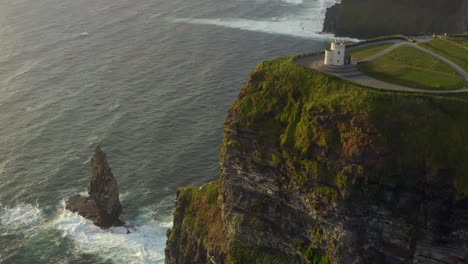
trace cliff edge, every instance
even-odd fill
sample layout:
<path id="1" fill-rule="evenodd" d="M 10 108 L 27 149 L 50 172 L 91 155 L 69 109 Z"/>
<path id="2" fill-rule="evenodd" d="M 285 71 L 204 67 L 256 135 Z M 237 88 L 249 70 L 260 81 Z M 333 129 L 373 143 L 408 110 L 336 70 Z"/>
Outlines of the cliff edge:
<path id="1" fill-rule="evenodd" d="M 395 34 L 403 34 L 408 35 L 433 32 L 441 34 L 446 33 L 458 34 L 468 30 L 468 0 L 414 0 L 410 1 L 404 0 L 342 0 L 342 1 L 327 9 L 326 16 L 323 28 L 323 32 L 333 33 L 339 36 L 344 36 L 364 38 Z"/>
<path id="2" fill-rule="evenodd" d="M 388 263 L 467 263 L 468 257 L 468 99 L 466 95 L 448 96 L 378 91 L 296 65 L 291 57 L 261 63 L 252 73 L 248 82 L 242 89 L 238 99 L 231 108 L 224 129 L 224 141 L 220 153 L 221 179 L 203 186 L 178 189 L 173 229 L 167 233 L 166 263 Z"/>

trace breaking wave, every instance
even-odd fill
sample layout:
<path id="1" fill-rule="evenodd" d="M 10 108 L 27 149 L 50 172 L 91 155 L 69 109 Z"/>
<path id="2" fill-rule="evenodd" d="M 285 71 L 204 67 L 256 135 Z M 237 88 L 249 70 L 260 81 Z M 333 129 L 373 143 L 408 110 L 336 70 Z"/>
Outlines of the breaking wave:
<path id="1" fill-rule="evenodd" d="M 296 4 L 298 5 L 303 3 L 303 0 L 283 0 L 281 1 L 289 4 Z"/>
<path id="2" fill-rule="evenodd" d="M 308 29 L 305 25 L 304 21 L 291 19 L 287 19 L 273 18 L 269 20 L 262 21 L 258 20 L 236 19 L 200 19 L 178 18 L 171 21 L 178 23 L 183 23 L 203 25 L 213 25 L 237 29 L 266 33 L 271 34 L 286 35 L 303 38 L 314 39 L 337 39 L 331 34 L 325 34 Z M 355 41 L 357 39 L 346 38 L 338 38 L 342 40 Z"/>
<path id="3" fill-rule="evenodd" d="M 0 223 L 8 228 L 14 229 L 33 226 L 40 224 L 43 220 L 43 214 L 40 208 L 29 204 L 21 204 L 12 208 L 8 207 L 4 207 L 0 208 Z"/>
<path id="4" fill-rule="evenodd" d="M 93 225 L 92 222 L 76 214 L 63 209 L 52 223 L 53 227 L 61 231 L 62 235 L 72 240 L 79 251 L 84 253 L 95 254 L 118 263 L 164 263 L 164 251 L 166 239 L 166 230 L 171 227 L 171 223 L 162 223 L 151 220 L 144 224 L 130 228 L 122 227 L 113 227 L 107 230 L 103 230 Z"/>
<path id="5" fill-rule="evenodd" d="M 80 216 L 65 209 L 63 202 L 61 208 L 55 218 L 51 219 L 45 216 L 43 212 L 39 207 L 28 204 L 23 204 L 13 207 L 0 207 L 0 224 L 8 229 L 13 231 L 31 235 L 38 234 L 40 230 L 59 230 L 62 236 L 73 241 L 75 248 L 78 252 L 96 255 L 104 259 L 110 260 L 115 263 L 144 263 L 155 264 L 164 263 L 165 256 L 164 252 L 166 240 L 166 233 L 167 229 L 172 227 L 172 222 L 158 222 L 151 219 L 140 225 L 135 225 L 130 228 L 122 227 L 114 227 L 104 230 L 92 224 L 92 222 Z"/>
<path id="6" fill-rule="evenodd" d="M 292 0 L 280 0 L 286 5 L 271 7 L 272 1 L 262 1 L 265 5 L 266 9 L 278 9 L 280 16 L 251 19 L 235 17 L 227 18 L 225 16 L 222 18 L 170 18 L 171 21 L 177 23 L 185 23 L 199 25 L 212 25 L 249 31 L 259 32 L 271 34 L 286 35 L 302 38 L 313 39 L 334 39 L 333 34 L 325 34 L 321 33 L 325 17 L 326 9 L 337 2 L 334 0 L 318 0 L 314 1 Z M 356 41 L 356 39 L 340 38 L 341 40 Z"/>

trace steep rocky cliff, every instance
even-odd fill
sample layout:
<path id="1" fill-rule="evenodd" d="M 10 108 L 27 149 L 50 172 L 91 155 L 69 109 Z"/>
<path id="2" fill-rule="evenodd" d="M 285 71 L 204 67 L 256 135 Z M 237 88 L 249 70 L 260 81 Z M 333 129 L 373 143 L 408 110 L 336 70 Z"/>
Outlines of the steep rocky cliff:
<path id="1" fill-rule="evenodd" d="M 439 96 L 376 91 L 296 65 L 290 57 L 262 63 L 253 72 L 230 111 L 225 124 L 224 141 L 220 153 L 221 179 L 203 186 L 178 189 L 173 229 L 167 233 L 166 263 L 445 263 L 466 263 L 468 259 L 468 125 L 468 96 Z"/>
<path id="2" fill-rule="evenodd" d="M 468 0 L 387 0 L 342 0 L 341 3 L 336 4 L 332 7 L 327 9 L 326 16 L 324 23 L 323 31 L 334 33 L 339 36 L 346 36 L 366 38 L 394 34 L 404 34 L 408 35 L 422 33 L 462 33 L 468 29 Z"/>

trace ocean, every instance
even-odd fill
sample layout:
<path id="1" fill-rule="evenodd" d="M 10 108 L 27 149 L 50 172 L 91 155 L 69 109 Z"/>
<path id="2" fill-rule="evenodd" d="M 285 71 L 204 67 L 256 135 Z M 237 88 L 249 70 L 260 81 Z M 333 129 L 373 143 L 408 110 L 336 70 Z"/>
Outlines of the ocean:
<path id="1" fill-rule="evenodd" d="M 326 8 L 334 4 L 333 0 L 192 0 L 0 0 L 0 263 L 163 263 L 167 228 L 171 228 L 176 188 L 202 184 L 219 178 L 218 150 L 222 141 L 223 123 L 230 105 L 234 102 L 249 73 L 258 63 L 271 58 L 321 49 L 328 45 L 333 36 L 320 34 Z M 96 144 L 102 145 L 119 185 L 124 212 L 122 218 L 135 226 L 134 232 L 128 235 L 122 227 L 102 231 L 80 216 L 64 210 L 64 200 L 71 195 L 85 192 L 90 176 L 90 157 Z"/>

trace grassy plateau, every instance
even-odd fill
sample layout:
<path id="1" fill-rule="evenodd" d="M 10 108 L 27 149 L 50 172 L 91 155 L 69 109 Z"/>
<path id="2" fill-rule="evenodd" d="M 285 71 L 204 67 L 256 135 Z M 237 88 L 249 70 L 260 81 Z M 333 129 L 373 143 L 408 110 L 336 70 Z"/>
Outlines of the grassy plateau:
<path id="1" fill-rule="evenodd" d="M 240 119 L 234 122 L 253 131 L 258 131 L 264 140 L 272 140 L 278 149 L 274 153 L 282 160 L 287 160 L 297 168 L 290 176 L 305 183 L 314 178 L 329 184 L 341 186 L 340 176 L 343 171 L 316 153 L 321 149 L 334 150 L 351 159 L 365 155 L 383 151 L 376 142 L 382 142 L 391 154 L 385 162 L 384 170 L 380 171 L 367 170 L 365 165 L 355 164 L 363 167 L 360 174 L 367 174 L 383 184 L 412 185 L 421 181 L 434 183 L 447 180 L 442 172 L 446 167 L 454 171 L 452 184 L 460 195 L 468 195 L 468 139 L 463 135 L 468 135 L 468 102 L 466 96 L 437 96 L 433 95 L 379 91 L 367 88 L 348 81 L 312 70 L 296 64 L 292 58 L 284 58 L 262 63 L 253 72 L 249 84 L 242 90 L 239 98 L 231 110 L 236 112 Z M 427 74 L 441 72 L 450 75 L 445 65 L 436 61 L 431 65 L 425 57 L 412 63 L 422 68 L 426 64 L 431 69 Z M 425 163 L 426 179 L 405 176 L 405 168 L 411 168 Z M 417 53 L 414 49 L 403 48 L 403 53 Z M 263 153 L 265 157 L 272 154 Z M 406 56 L 397 58 L 402 60 Z"/>
<path id="2" fill-rule="evenodd" d="M 430 50 L 450 60 L 455 63 L 461 67 L 466 71 L 468 71 L 468 39 L 456 38 L 447 38 L 449 39 L 441 38 L 437 38 L 432 41 L 420 44 L 421 46 Z"/>
<path id="3" fill-rule="evenodd" d="M 359 67 L 360 70 L 370 76 L 394 84 L 415 88 L 439 90 L 447 90 L 460 89 L 467 86 L 465 80 L 452 68 L 444 62 L 424 52 L 408 46 L 402 46 L 387 54 L 369 62 L 362 63 Z"/>
<path id="4" fill-rule="evenodd" d="M 392 43 L 380 43 L 382 44 L 377 44 L 369 46 L 363 47 L 359 47 L 351 49 L 347 51 L 347 55 L 351 55 L 353 59 L 361 60 L 372 56 L 384 50 L 393 45 Z"/>

